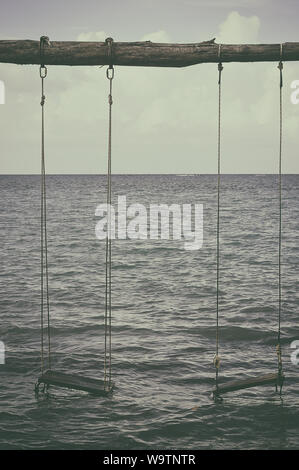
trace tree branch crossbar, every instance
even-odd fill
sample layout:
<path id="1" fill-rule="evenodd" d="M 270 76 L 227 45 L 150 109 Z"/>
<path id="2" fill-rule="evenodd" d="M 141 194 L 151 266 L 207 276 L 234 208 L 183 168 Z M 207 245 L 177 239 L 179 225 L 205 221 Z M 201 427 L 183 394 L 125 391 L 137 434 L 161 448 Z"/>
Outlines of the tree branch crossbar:
<path id="1" fill-rule="evenodd" d="M 162 67 L 184 67 L 204 63 L 219 63 L 219 46 L 213 39 L 205 42 L 185 44 L 154 43 L 150 41 L 138 42 L 113 42 L 113 64 L 123 66 Z M 44 65 L 87 66 L 109 65 L 110 61 L 107 42 L 51 41 L 50 45 L 44 46 Z M 256 62 L 279 61 L 281 44 L 243 44 L 239 45 L 227 44 L 221 44 L 221 62 Z M 40 41 L 30 40 L 0 40 L 0 63 L 29 64 L 40 64 Z M 285 42 L 282 47 L 282 61 L 299 61 L 299 42 Z"/>

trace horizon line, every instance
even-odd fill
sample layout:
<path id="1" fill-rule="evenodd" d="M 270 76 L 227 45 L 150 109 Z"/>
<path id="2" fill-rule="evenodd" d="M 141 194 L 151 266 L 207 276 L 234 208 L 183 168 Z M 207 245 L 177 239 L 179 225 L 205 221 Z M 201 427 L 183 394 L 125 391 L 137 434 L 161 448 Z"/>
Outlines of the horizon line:
<path id="1" fill-rule="evenodd" d="M 110 176 L 161 176 L 165 175 L 166 176 L 217 176 L 217 173 L 114 173 Z M 46 176 L 107 176 L 107 173 L 47 173 Z M 224 172 L 219 176 L 234 176 L 232 175 L 240 176 L 244 175 L 261 176 L 279 176 L 279 173 L 228 173 Z M 0 176 L 40 176 L 40 173 L 0 173 Z M 282 173 L 282 175 L 299 175 L 299 173 Z"/>

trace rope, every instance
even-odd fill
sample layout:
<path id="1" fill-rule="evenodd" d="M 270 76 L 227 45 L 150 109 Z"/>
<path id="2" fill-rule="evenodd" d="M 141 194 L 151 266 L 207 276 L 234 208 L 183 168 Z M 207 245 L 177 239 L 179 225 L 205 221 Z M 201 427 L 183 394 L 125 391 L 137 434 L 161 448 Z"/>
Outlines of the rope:
<path id="1" fill-rule="evenodd" d="M 44 62 L 44 47 L 45 43 L 49 45 L 49 38 L 43 35 L 40 39 L 40 67 L 39 71 L 41 80 L 41 158 L 41 219 L 40 223 L 41 229 L 41 373 L 43 374 L 45 366 L 44 339 L 44 291 L 46 291 L 47 330 L 48 338 L 48 369 L 51 369 L 51 345 L 50 320 L 49 284 L 48 277 L 48 260 L 47 237 L 46 199 L 46 188 L 45 165 L 45 149 L 44 126 L 44 106 L 45 102 L 44 85 L 44 80 L 47 75 L 47 69 L 43 62 Z"/>
<path id="2" fill-rule="evenodd" d="M 108 49 L 109 66 L 106 73 L 107 77 L 109 80 L 109 93 L 108 97 L 109 109 L 108 152 L 107 186 L 107 198 L 108 218 L 108 222 L 106 242 L 106 260 L 105 293 L 105 345 L 104 368 L 104 389 L 110 389 L 111 385 L 112 361 L 112 340 L 111 333 L 112 311 L 112 306 L 111 302 L 112 292 L 111 274 L 112 270 L 111 247 L 111 193 L 112 195 L 111 186 L 111 170 L 112 124 L 112 106 L 113 102 L 112 95 L 112 81 L 114 77 L 114 70 L 112 62 L 113 59 L 112 54 L 112 48 L 113 38 L 107 38 L 106 42 Z"/>
<path id="3" fill-rule="evenodd" d="M 219 45 L 218 52 L 219 63 L 218 64 L 218 70 L 219 74 L 218 79 L 218 143 L 217 154 L 218 158 L 217 175 L 217 228 L 216 251 L 216 353 L 214 359 L 214 363 L 216 374 L 216 389 L 218 389 L 218 376 L 220 364 L 219 349 L 219 292 L 220 270 L 220 194 L 221 172 L 221 79 L 223 67 L 221 60 L 221 45 Z"/>
<path id="4" fill-rule="evenodd" d="M 280 48 L 280 60 L 278 66 L 280 73 L 279 101 L 279 109 L 280 107 L 279 118 L 279 176 L 278 180 L 279 202 L 279 225 L 278 248 L 278 330 L 277 343 L 278 371 L 280 378 L 282 375 L 282 363 L 281 340 L 281 315 L 282 293 L 281 270 L 282 241 L 282 133 L 283 127 L 282 100 L 283 78 L 283 66 L 282 57 L 283 47 L 281 43 Z"/>

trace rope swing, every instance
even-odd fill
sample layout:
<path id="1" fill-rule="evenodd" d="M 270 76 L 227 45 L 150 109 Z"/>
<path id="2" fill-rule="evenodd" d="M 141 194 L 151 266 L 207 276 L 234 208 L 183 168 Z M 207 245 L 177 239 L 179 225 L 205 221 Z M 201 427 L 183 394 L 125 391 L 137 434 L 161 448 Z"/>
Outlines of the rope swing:
<path id="1" fill-rule="evenodd" d="M 107 395 L 111 393 L 114 386 L 111 379 L 111 358 L 112 354 L 111 331 L 111 216 L 111 212 L 108 208 L 108 222 L 106 242 L 106 262 L 105 285 L 105 324 L 104 381 L 83 376 L 66 374 L 62 372 L 53 371 L 51 367 L 51 341 L 48 266 L 46 199 L 45 143 L 45 111 L 44 113 L 45 102 L 44 81 L 47 76 L 47 68 L 44 64 L 44 49 L 45 45 L 51 46 L 48 36 L 42 36 L 40 39 L 40 65 L 39 72 L 41 80 L 41 183 L 41 219 L 40 223 L 41 227 L 41 310 L 40 314 L 41 334 L 41 374 L 35 386 L 36 396 L 39 392 L 41 384 L 43 386 L 42 391 L 46 393 L 51 385 L 73 389 L 86 391 L 98 395 Z M 109 98 L 109 118 L 108 151 L 107 190 L 107 205 L 110 209 L 111 202 L 111 151 L 112 107 L 112 81 L 114 77 L 114 70 L 112 62 L 112 38 L 107 38 L 106 43 L 108 48 L 109 66 L 107 70 L 107 77 L 110 81 Z M 45 319 L 45 309 L 47 317 L 47 361 L 45 361 Z"/>
<path id="2" fill-rule="evenodd" d="M 112 288 L 111 283 L 111 273 L 112 269 L 111 252 L 111 170 L 112 124 L 112 106 L 113 102 L 112 95 L 112 84 L 114 76 L 113 57 L 112 47 L 113 43 L 113 38 L 107 38 L 106 43 L 108 46 L 108 50 L 109 66 L 106 72 L 107 77 L 109 81 L 109 91 L 108 100 L 109 106 L 108 155 L 107 184 L 107 206 L 108 218 L 106 242 L 106 262 L 105 285 L 105 345 L 104 368 L 104 386 L 105 390 L 111 388 L 111 372 L 112 366 L 111 362 L 112 352 L 111 329 L 112 312 L 111 299 Z"/>
<path id="3" fill-rule="evenodd" d="M 279 101 L 280 116 L 279 119 L 279 162 L 278 166 L 279 172 L 278 182 L 279 202 L 279 217 L 278 252 L 278 325 L 277 346 L 278 372 L 280 379 L 281 377 L 280 395 L 282 391 L 283 379 L 282 361 L 281 340 L 281 317 L 282 295 L 281 263 L 282 253 L 282 153 L 283 119 L 283 108 L 282 110 L 283 98 L 282 94 L 283 88 L 283 64 L 282 60 L 283 56 L 283 46 L 281 43 L 280 48 L 280 60 L 278 66 L 280 73 Z"/>
<path id="4" fill-rule="evenodd" d="M 44 48 L 45 44 L 50 45 L 49 38 L 43 35 L 40 39 L 40 64 L 39 72 L 41 80 L 41 162 L 41 218 L 40 222 L 41 228 L 41 313 L 40 317 L 41 329 L 41 374 L 43 374 L 45 366 L 44 339 L 44 311 L 46 307 L 47 317 L 47 335 L 48 341 L 47 368 L 51 370 L 51 344 L 50 321 L 49 285 L 48 276 L 48 260 L 47 237 L 47 227 L 46 204 L 46 189 L 45 166 L 45 139 L 44 124 L 45 118 L 44 107 L 45 103 L 44 80 L 47 76 L 47 68 L 44 64 Z M 46 306 L 44 304 L 45 303 L 44 298 L 46 298 Z"/>
<path id="5" fill-rule="evenodd" d="M 221 172 L 221 82 L 223 66 L 221 60 L 221 45 L 219 45 L 218 52 L 218 57 L 219 61 L 218 66 L 218 143 L 217 147 L 218 151 L 217 179 L 217 226 L 216 249 L 216 351 L 214 359 L 216 388 L 218 391 L 218 377 L 220 364 L 219 347 L 219 291 L 220 269 L 220 194 Z"/>
<path id="6" fill-rule="evenodd" d="M 218 80 L 218 167 L 217 190 L 217 225 L 216 229 L 217 233 L 216 240 L 216 350 L 214 358 L 215 373 L 215 388 L 212 393 L 212 395 L 215 401 L 222 401 L 221 394 L 242 389 L 275 383 L 276 391 L 279 385 L 280 389 L 280 396 L 281 396 L 284 379 L 282 364 L 281 339 L 281 322 L 282 290 L 281 267 L 282 243 L 282 134 L 283 124 L 282 101 L 283 75 L 282 76 L 283 64 L 282 60 L 283 54 L 283 47 L 281 43 L 280 48 L 280 60 L 278 66 L 280 72 L 279 99 L 279 143 L 278 184 L 279 213 L 278 254 L 278 332 L 276 349 L 278 361 L 278 373 L 273 373 L 257 377 L 229 382 L 219 385 L 219 369 L 220 365 L 219 346 L 219 292 L 220 270 L 220 195 L 221 161 L 221 76 L 223 68 L 221 61 L 221 45 L 219 45 L 218 52 L 218 73 L 219 71 Z"/>

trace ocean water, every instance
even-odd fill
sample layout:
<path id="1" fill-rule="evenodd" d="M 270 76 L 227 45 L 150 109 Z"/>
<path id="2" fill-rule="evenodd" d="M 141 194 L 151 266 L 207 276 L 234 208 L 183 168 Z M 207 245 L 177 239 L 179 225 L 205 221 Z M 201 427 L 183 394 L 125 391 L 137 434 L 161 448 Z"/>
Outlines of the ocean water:
<path id="1" fill-rule="evenodd" d="M 291 362 L 291 342 L 299 339 L 298 310 L 299 306 L 298 265 L 299 241 L 299 175 L 283 176 L 283 269 L 282 340 L 284 368 L 286 379 L 281 400 L 272 386 L 235 392 L 225 396 L 222 403 L 214 403 L 210 397 L 215 371 L 212 363 L 215 350 L 215 307 L 216 177 L 211 175 L 115 175 L 113 179 L 113 196 L 126 195 L 128 204 L 136 202 L 147 205 L 157 203 L 202 203 L 204 208 L 204 238 L 202 250 L 186 251 L 181 240 L 116 240 L 113 244 L 113 376 L 116 386 L 112 398 L 99 398 L 80 392 L 51 388 L 49 398 L 35 398 L 34 389 L 40 366 L 40 234 L 40 182 L 38 176 L 0 176 L 1 206 L 1 273 L 1 310 L 0 339 L 6 346 L 5 364 L 0 365 L 0 449 L 299 449 L 299 417 L 298 366 Z M 270 175 L 225 175 L 222 180 L 221 215 L 220 329 L 221 381 L 276 371 L 278 214 L 277 177 Z M 105 265 L 104 242 L 95 238 L 95 207 L 105 201 L 106 180 L 104 176 L 72 175 L 48 176 L 48 243 L 53 362 L 53 369 L 103 378 Z"/>

